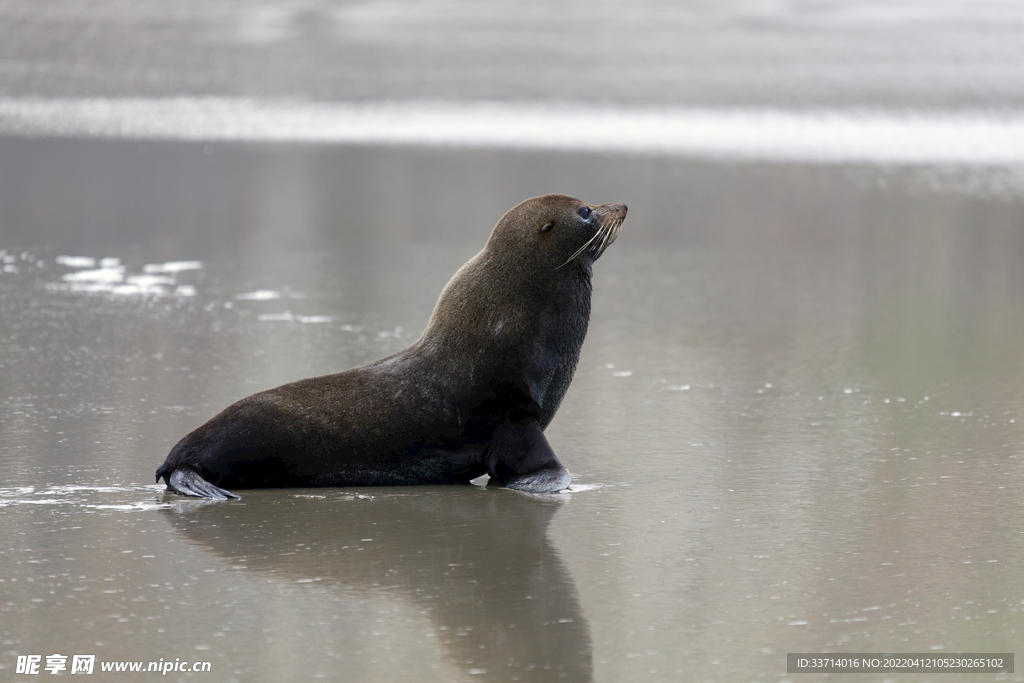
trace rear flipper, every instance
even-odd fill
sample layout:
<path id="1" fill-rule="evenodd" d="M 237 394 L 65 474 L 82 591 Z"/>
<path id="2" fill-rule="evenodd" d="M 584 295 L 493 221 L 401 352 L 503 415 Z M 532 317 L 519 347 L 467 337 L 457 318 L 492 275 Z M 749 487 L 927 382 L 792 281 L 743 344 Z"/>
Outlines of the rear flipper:
<path id="1" fill-rule="evenodd" d="M 175 469 L 168 474 L 162 466 L 157 472 L 157 482 L 163 475 L 170 490 L 181 495 L 220 500 L 239 499 L 240 497 L 226 490 L 220 488 L 208 482 L 191 469 L 183 468 Z"/>
<path id="2" fill-rule="evenodd" d="M 529 492 L 542 493 L 559 491 L 568 487 L 571 481 L 569 473 L 555 455 L 537 422 L 532 420 L 524 423 L 506 423 L 497 427 L 484 459 L 492 478 L 505 487 Z"/>

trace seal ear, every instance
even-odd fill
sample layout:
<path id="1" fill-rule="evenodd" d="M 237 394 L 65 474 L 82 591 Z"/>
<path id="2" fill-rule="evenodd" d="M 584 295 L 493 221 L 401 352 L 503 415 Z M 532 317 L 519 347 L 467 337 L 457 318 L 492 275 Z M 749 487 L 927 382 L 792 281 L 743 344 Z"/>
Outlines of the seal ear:
<path id="1" fill-rule="evenodd" d="M 547 232 L 551 230 L 554 226 L 554 222 L 550 221 L 541 227 L 540 231 L 543 232 Z"/>
<path id="2" fill-rule="evenodd" d="M 501 424 L 495 429 L 492 439 L 483 457 L 485 463 L 492 478 L 505 487 L 535 493 L 555 492 L 565 489 L 572 482 L 569 473 L 555 455 L 537 422 L 532 419 L 524 422 L 509 422 Z"/>

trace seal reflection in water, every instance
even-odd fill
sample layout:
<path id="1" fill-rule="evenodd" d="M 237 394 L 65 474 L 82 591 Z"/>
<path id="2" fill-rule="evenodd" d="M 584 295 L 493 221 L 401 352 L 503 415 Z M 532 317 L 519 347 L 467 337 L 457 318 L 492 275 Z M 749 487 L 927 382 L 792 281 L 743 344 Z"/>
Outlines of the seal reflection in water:
<path id="1" fill-rule="evenodd" d="M 290 666 L 288 680 L 308 680 L 333 658 L 322 651 L 310 663 L 280 659 L 316 653 L 317 641 L 349 644 L 333 648 L 355 671 L 341 680 L 377 678 L 354 673 L 373 670 L 372 655 L 389 654 L 384 643 L 409 628 L 428 635 L 416 650 L 392 650 L 390 656 L 411 670 L 425 665 L 413 652 L 436 648 L 439 663 L 446 662 L 451 680 L 485 680 L 489 683 L 592 683 L 593 677 L 591 630 L 572 574 L 547 530 L 568 496 L 496 496 L 472 486 L 469 490 L 404 493 L 393 489 L 363 497 L 339 491 L 317 496 L 248 495 L 255 505 L 225 506 L 201 500 L 178 500 L 158 512 L 187 543 L 187 561 L 229 572 L 227 581 L 240 591 L 231 595 L 234 605 L 220 616 L 228 627 L 243 621 L 247 631 L 275 638 L 274 664 Z M 251 600 L 270 586 L 309 622 L 318 623 L 316 639 L 289 631 L 289 623 Z M 359 630 L 357 605 L 382 605 L 380 631 L 391 634 L 369 644 L 371 652 L 352 653 L 353 627 Z M 250 642 L 240 679 L 260 665 L 261 642 Z M 484 676 L 450 675 L 475 669 Z M 445 680 L 444 670 L 422 678 Z"/>
<path id="2" fill-rule="evenodd" d="M 364 486 L 462 483 L 486 474 L 505 487 L 534 492 L 554 492 L 568 487 L 571 478 L 543 435 L 571 382 L 590 317 L 592 264 L 615 239 L 628 209 L 619 203 L 593 207 L 567 195 L 548 195 L 524 201 L 507 212 L 495 226 L 485 247 L 453 276 L 442 292 L 423 336 L 408 348 L 366 366 L 331 375 L 302 380 L 254 394 L 235 403 L 183 438 L 155 472 L 175 493 L 210 498 L 235 498 L 225 489 L 301 486 Z"/>

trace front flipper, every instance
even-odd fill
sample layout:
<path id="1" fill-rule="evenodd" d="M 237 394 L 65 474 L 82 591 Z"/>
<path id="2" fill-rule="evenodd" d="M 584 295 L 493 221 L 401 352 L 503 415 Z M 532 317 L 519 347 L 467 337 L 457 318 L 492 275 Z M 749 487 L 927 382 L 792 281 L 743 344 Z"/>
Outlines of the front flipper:
<path id="1" fill-rule="evenodd" d="M 169 490 L 181 495 L 220 500 L 239 499 L 239 496 L 212 484 L 203 479 L 199 474 L 190 469 L 185 468 L 175 469 L 169 472 L 162 466 L 157 472 L 157 481 L 163 475 Z"/>
<path id="2" fill-rule="evenodd" d="M 532 420 L 521 423 L 506 423 L 497 427 L 484 457 L 485 463 L 491 476 L 505 487 L 535 493 L 555 492 L 567 488 L 571 480 L 569 473 L 555 455 L 537 422 Z"/>

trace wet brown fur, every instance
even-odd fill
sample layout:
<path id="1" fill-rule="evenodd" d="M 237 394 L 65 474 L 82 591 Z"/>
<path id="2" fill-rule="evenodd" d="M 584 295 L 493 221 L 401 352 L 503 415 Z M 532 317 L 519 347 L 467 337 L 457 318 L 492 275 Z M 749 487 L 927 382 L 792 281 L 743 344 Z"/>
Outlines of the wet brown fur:
<path id="1" fill-rule="evenodd" d="M 589 322 L 592 263 L 615 238 L 627 209 L 622 205 L 589 206 L 567 195 L 548 195 L 527 200 L 508 211 L 495 227 L 485 247 L 452 277 L 440 297 L 422 338 L 404 350 L 363 367 L 286 384 L 239 400 L 180 440 L 156 474 L 170 485 L 174 470 L 194 472 L 215 487 L 330 486 L 458 483 L 489 473 L 504 485 L 527 490 L 557 490 L 568 484 L 568 476 L 543 436 L 571 381 Z M 183 490 L 178 492 L 207 496 L 205 491 Z M 584 206 L 591 210 L 590 217 L 580 216 Z"/>

